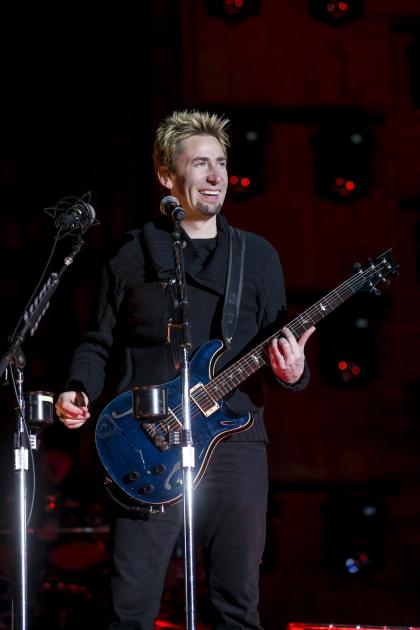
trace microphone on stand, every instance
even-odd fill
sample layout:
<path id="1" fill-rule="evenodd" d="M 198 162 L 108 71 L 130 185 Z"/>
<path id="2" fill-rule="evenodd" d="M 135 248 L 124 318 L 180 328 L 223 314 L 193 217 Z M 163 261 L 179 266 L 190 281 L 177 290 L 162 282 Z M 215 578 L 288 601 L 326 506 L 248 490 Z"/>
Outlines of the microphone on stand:
<path id="1" fill-rule="evenodd" d="M 170 219 L 174 221 L 182 221 L 185 217 L 185 212 L 179 204 L 179 200 L 172 196 L 166 196 L 161 200 L 160 207 L 160 211 L 166 216 Z"/>
<path id="2" fill-rule="evenodd" d="M 72 232 L 80 232 L 82 235 L 90 226 L 100 224 L 96 217 L 96 212 L 91 204 L 84 200 L 87 195 L 90 200 L 90 193 L 80 198 L 68 197 L 61 199 L 55 207 L 45 209 L 46 213 L 54 218 L 54 224 L 59 230 L 60 234 L 65 235 Z"/>
<path id="3" fill-rule="evenodd" d="M 96 214 L 94 209 L 91 204 L 82 201 L 78 201 L 66 211 L 57 216 L 54 223 L 56 227 L 72 231 L 79 230 L 84 231 L 96 222 Z"/>

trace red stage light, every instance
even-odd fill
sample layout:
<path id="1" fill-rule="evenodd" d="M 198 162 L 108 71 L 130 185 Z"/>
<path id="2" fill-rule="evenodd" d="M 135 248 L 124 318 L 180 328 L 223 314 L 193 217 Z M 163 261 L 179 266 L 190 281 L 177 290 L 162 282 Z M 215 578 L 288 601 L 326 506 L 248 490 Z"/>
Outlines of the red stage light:
<path id="1" fill-rule="evenodd" d="M 249 187 L 251 183 L 250 179 L 245 177 L 241 179 L 241 185 L 244 187 Z"/>
<path id="2" fill-rule="evenodd" d="M 350 193 L 350 192 L 346 187 L 342 187 L 338 189 L 338 193 L 343 197 L 347 197 Z"/>
<path id="3" fill-rule="evenodd" d="M 347 23 L 352 20 L 359 17 L 363 14 L 363 8 L 364 0 L 308 0 L 311 6 L 311 10 L 315 18 L 324 20 L 332 24 L 342 24 Z"/>
<path id="4" fill-rule="evenodd" d="M 223 6 L 225 11 L 226 15 L 232 18 L 240 15 L 244 12 L 245 8 L 245 4 L 244 0 L 224 0 Z"/>
<path id="5" fill-rule="evenodd" d="M 287 630 L 419 630 L 419 627 L 413 626 L 406 626 L 400 627 L 385 625 L 380 626 L 366 625 L 333 624 L 292 622 L 287 625 Z"/>
<path id="6" fill-rule="evenodd" d="M 232 175 L 231 177 L 230 175 L 229 181 L 231 185 L 235 185 L 238 184 L 239 180 L 239 177 L 234 175 Z"/>
<path id="7" fill-rule="evenodd" d="M 355 183 L 351 180 L 347 180 L 345 184 L 346 189 L 349 191 L 353 191 L 356 187 Z"/>
<path id="8" fill-rule="evenodd" d="M 342 371 L 346 370 L 348 366 L 347 362 L 345 361 L 340 361 L 338 364 L 338 368 Z"/>

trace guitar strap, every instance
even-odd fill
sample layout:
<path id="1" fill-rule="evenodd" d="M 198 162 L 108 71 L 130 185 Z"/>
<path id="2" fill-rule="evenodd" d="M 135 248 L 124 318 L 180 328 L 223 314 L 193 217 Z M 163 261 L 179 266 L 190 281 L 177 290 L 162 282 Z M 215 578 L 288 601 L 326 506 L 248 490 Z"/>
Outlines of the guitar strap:
<path id="1" fill-rule="evenodd" d="M 230 348 L 236 327 L 239 311 L 243 285 L 244 264 L 245 254 L 245 238 L 243 234 L 239 229 L 229 226 L 229 253 L 225 295 L 222 318 L 222 330 L 223 340 L 227 348 Z"/>
<path id="2" fill-rule="evenodd" d="M 228 238 L 229 242 L 228 265 L 225 289 L 225 295 L 221 323 L 221 330 L 224 343 L 226 348 L 230 349 L 236 326 L 239 312 L 243 283 L 245 251 L 245 238 L 243 234 L 239 229 L 229 226 L 228 231 Z M 179 331 L 175 325 L 168 328 L 168 341 L 171 345 L 174 362 L 176 369 L 180 368 L 179 343 Z M 177 310 L 174 306 L 177 302 L 176 286 L 173 281 L 166 283 L 170 316 L 170 322 L 178 322 L 178 315 Z"/>

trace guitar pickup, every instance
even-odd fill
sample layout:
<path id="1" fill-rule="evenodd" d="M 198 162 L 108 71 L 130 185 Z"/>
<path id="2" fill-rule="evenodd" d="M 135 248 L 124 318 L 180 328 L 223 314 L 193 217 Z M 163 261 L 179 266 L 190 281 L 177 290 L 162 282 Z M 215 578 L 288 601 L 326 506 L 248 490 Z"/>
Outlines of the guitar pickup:
<path id="1" fill-rule="evenodd" d="M 208 417 L 220 408 L 220 405 L 215 400 L 210 397 L 206 391 L 205 386 L 201 383 L 197 383 L 190 391 L 190 396 L 193 401 L 204 415 L 206 417 Z"/>

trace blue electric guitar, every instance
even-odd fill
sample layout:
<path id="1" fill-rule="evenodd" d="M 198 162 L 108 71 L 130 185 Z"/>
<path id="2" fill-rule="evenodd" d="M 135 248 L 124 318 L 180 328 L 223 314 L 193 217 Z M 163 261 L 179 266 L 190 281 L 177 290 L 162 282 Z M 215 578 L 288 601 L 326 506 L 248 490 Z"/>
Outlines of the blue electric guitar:
<path id="1" fill-rule="evenodd" d="M 181 450 L 179 445 L 182 423 L 181 376 L 166 384 L 168 397 L 168 416 L 159 422 L 144 422 L 133 417 L 132 390 L 120 394 L 107 405 L 99 416 L 96 429 L 96 445 L 102 464 L 106 470 L 112 493 L 121 497 L 129 503 L 141 506 L 153 513 L 181 500 L 183 492 L 183 474 L 180 460 Z M 217 359 L 223 351 L 223 343 L 218 340 L 208 341 L 196 351 L 190 363 L 190 400 L 192 435 L 195 450 L 194 487 L 203 477 L 212 452 L 218 442 L 230 434 L 246 430 L 252 425 L 253 420 L 250 414 L 241 417 L 230 411 L 223 401 L 226 396 L 260 368 L 268 364 L 268 346 L 274 338 L 281 336 L 281 330 L 277 332 L 214 377 Z M 362 290 L 378 292 L 377 285 L 398 269 L 391 255 L 393 251 L 389 250 L 364 266 L 358 265 L 357 270 L 350 278 L 289 323 L 288 327 L 297 338 L 354 294 Z"/>

